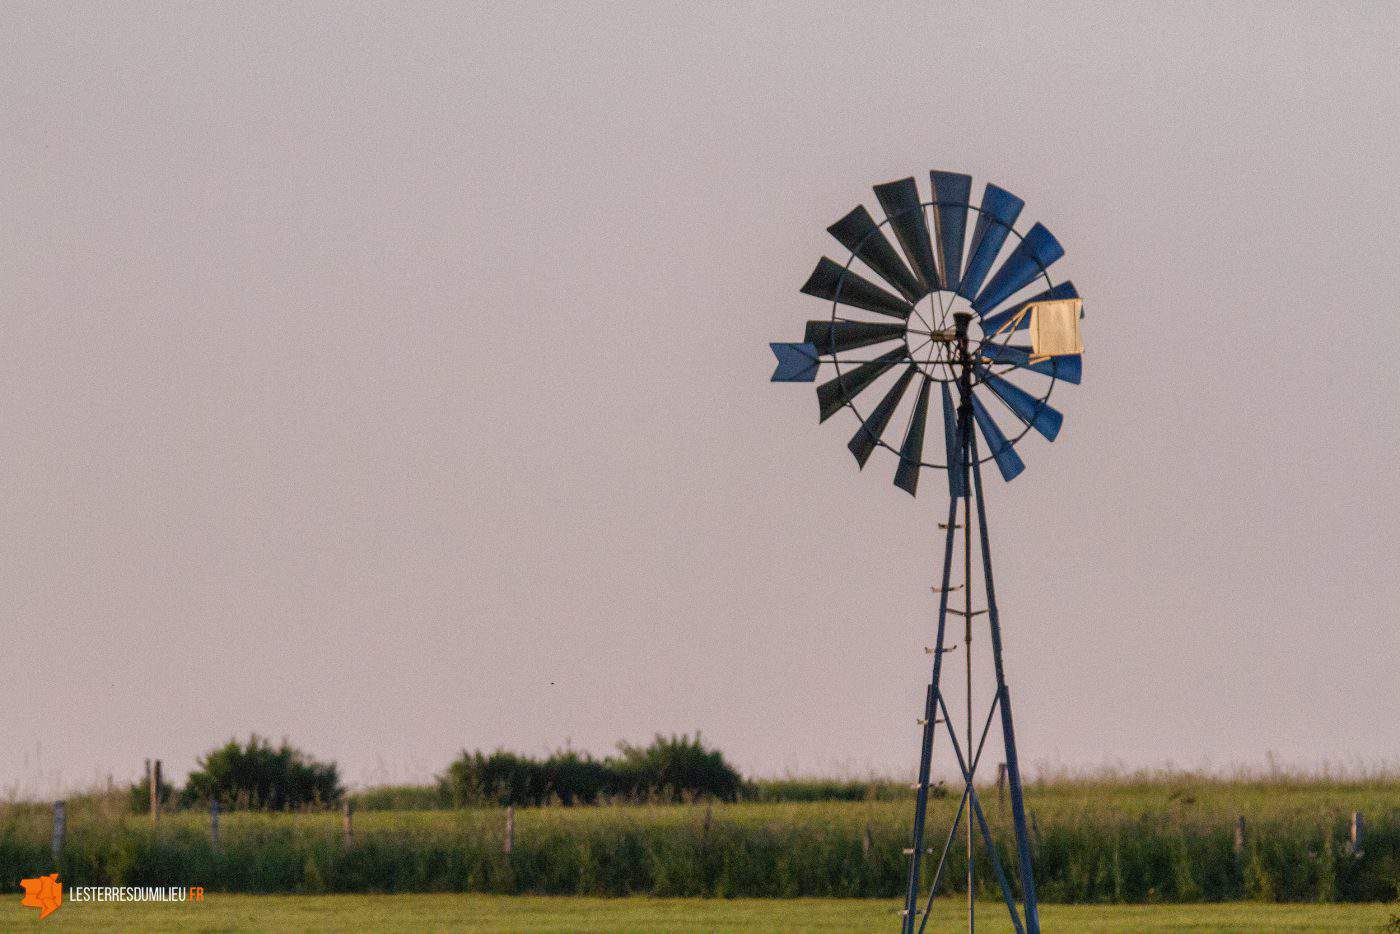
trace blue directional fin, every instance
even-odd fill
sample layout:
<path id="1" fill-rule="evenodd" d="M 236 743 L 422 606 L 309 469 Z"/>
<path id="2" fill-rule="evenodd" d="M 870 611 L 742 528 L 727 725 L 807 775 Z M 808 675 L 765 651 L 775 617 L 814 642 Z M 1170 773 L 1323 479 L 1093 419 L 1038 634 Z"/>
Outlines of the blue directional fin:
<path id="1" fill-rule="evenodd" d="M 817 348 L 812 343 L 782 343 L 774 342 L 769 344 L 778 362 L 777 366 L 771 378 L 772 382 L 811 382 L 815 380 L 819 364 Z"/>
<path id="2" fill-rule="evenodd" d="M 1064 249 L 1050 231 L 1038 222 L 1030 230 L 972 303 L 973 308 L 980 316 L 994 309 L 1012 295 L 1032 282 L 1046 269 L 1064 255 Z"/>
<path id="3" fill-rule="evenodd" d="M 1003 325 L 1012 320 L 1029 304 L 1036 302 L 1080 297 L 1072 282 L 1068 281 L 1054 285 L 1048 289 L 1003 311 L 983 317 L 980 322 L 983 332 L 989 336 L 996 334 Z M 1016 324 L 1007 330 L 1020 330 L 1030 327 L 1030 315 L 1026 315 Z"/>
<path id="4" fill-rule="evenodd" d="M 989 452 L 996 462 L 1004 480 L 1009 482 L 1026 469 L 1024 463 L 974 392 L 972 400 L 974 418 L 989 447 Z"/>
<path id="5" fill-rule="evenodd" d="M 817 387 L 820 421 L 824 421 L 840 409 L 881 375 L 900 361 L 907 358 L 907 347 L 901 346 L 873 360 L 841 374 Z"/>
<path id="6" fill-rule="evenodd" d="M 1046 403 L 1006 380 L 989 372 L 985 367 L 977 366 L 973 368 L 979 378 L 1024 422 L 1044 436 L 1048 441 L 1055 441 L 1063 422 L 1062 414 Z"/>
<path id="7" fill-rule="evenodd" d="M 969 259 L 957 291 L 959 295 L 969 300 L 978 293 L 1016 219 L 1025 204 L 1021 199 L 993 184 L 988 184 L 985 189 L 971 242 Z"/>
<path id="8" fill-rule="evenodd" d="M 862 470 L 877 445 L 887 426 L 890 419 L 917 370 L 912 364 L 901 375 L 882 400 L 865 420 L 848 443 L 849 448 Z"/>
<path id="9" fill-rule="evenodd" d="M 966 496 L 966 479 L 958 427 L 957 410 L 947 383 L 941 383 L 946 460 L 950 497 L 957 498 Z"/>
<path id="10" fill-rule="evenodd" d="M 1034 363 L 1030 362 L 1032 348 L 1024 345 L 1003 345 L 988 341 L 982 344 L 978 351 L 980 355 L 997 363 L 1009 364 L 1018 368 L 1053 377 L 1058 380 L 1077 385 L 1081 382 L 1082 370 L 1082 357 L 1078 355 L 1066 355 L 1042 360 Z"/>
<path id="11" fill-rule="evenodd" d="M 929 172 L 935 201 L 934 219 L 943 289 L 957 291 L 960 282 L 968 208 L 970 201 L 971 176 L 935 170 Z"/>
<path id="12" fill-rule="evenodd" d="M 916 493 L 922 460 L 922 453 L 932 379 L 925 375 L 900 453 L 900 462 L 896 471 L 894 484 L 907 492 L 913 497 Z"/>

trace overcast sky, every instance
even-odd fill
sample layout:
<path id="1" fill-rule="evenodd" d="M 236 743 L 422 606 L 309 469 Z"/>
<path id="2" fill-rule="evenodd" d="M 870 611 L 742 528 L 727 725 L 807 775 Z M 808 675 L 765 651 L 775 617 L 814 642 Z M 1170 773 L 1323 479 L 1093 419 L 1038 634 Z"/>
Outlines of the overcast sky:
<path id="1" fill-rule="evenodd" d="M 256 730 L 339 761 L 352 783 L 428 778 L 463 747 L 608 751 L 617 740 L 699 729 L 748 773 L 913 773 L 940 539 L 937 477 L 916 501 L 893 487 L 887 451 L 859 473 L 846 450 L 850 413 L 819 427 L 810 386 L 771 385 L 768 340 L 795 340 L 828 306 L 797 291 L 821 254 L 845 257 L 824 229 L 887 180 L 949 168 L 1010 188 L 1068 249 L 1056 278 L 1072 278 L 1086 299 L 1084 385 L 1055 391 L 1067 420 L 1057 442 L 1026 441 L 1027 471 L 1011 485 L 989 476 L 991 527 L 1021 755 L 1032 769 L 1125 766 L 1372 765 L 1400 760 L 1400 185 L 1400 24 L 1393 4 L 543 5 L 5 4 L 0 13 L 0 597 L 7 650 L 0 657 L 0 789 L 33 794 L 136 774 L 148 756 L 179 776 L 212 744 Z"/>

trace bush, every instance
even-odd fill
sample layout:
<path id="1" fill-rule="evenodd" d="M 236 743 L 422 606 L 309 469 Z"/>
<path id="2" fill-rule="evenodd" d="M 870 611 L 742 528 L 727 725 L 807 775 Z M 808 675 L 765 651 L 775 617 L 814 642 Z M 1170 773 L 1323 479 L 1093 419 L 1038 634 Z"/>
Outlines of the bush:
<path id="1" fill-rule="evenodd" d="M 657 737 L 646 748 L 620 743 L 618 756 L 599 761 L 586 754 L 559 750 L 541 761 L 499 749 L 491 754 L 466 751 L 438 778 L 440 798 L 456 806 L 491 803 L 496 805 L 591 804 L 610 797 L 637 800 L 680 800 L 700 796 L 735 801 L 742 786 L 742 778 L 718 750 L 706 750 L 698 733 L 693 740 L 688 736 Z"/>
<path id="2" fill-rule="evenodd" d="M 225 807 L 277 810 L 329 805 L 339 801 L 344 792 L 335 763 L 321 763 L 284 741 L 276 749 L 265 739 L 253 734 L 244 746 L 234 738 L 222 747 L 212 750 L 198 761 L 199 768 L 189 776 L 180 800 L 184 807 L 216 801 Z"/>

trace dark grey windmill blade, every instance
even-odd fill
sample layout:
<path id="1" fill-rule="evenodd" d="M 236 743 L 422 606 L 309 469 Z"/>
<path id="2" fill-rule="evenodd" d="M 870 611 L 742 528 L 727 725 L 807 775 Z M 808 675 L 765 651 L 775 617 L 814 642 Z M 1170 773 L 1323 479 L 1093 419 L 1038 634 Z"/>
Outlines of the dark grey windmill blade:
<path id="1" fill-rule="evenodd" d="M 942 401 L 947 469 L 950 497 L 958 498 L 966 496 L 966 479 L 963 461 L 963 451 L 958 423 L 957 411 L 947 384 L 940 383 Z"/>
<path id="2" fill-rule="evenodd" d="M 897 181 L 874 186 L 874 190 L 909 261 L 925 292 L 939 287 L 939 276 L 932 249 L 930 234 L 915 179 L 911 177 Z"/>
<path id="3" fill-rule="evenodd" d="M 1037 222 L 1030 230 L 972 303 L 974 310 L 983 315 L 995 308 L 1012 295 L 1032 282 L 1065 253 L 1063 247 L 1048 229 Z"/>
<path id="4" fill-rule="evenodd" d="M 928 288 L 922 285 L 904 262 L 863 205 L 859 205 L 845 216 L 827 229 L 839 242 L 859 258 L 911 303 L 916 302 L 929 292 Z"/>
<path id="5" fill-rule="evenodd" d="M 989 182 L 985 189 L 971 241 L 969 258 L 958 289 L 958 294 L 970 301 L 977 295 L 1003 244 L 1024 205 L 1022 199 Z"/>
<path id="6" fill-rule="evenodd" d="M 817 391 L 819 403 L 820 421 L 825 421 L 867 387 L 882 374 L 902 360 L 907 358 L 907 347 L 899 347 L 873 360 L 863 364 L 818 386 Z"/>
<path id="7" fill-rule="evenodd" d="M 914 410 L 900 453 L 900 461 L 895 474 L 894 484 L 912 495 L 916 495 L 920 469 L 922 464 L 922 453 L 932 379 L 925 375 Z"/>
<path id="8" fill-rule="evenodd" d="M 882 289 L 850 270 L 824 256 L 800 291 L 804 293 L 838 303 L 904 320 L 908 319 L 913 309 L 912 304 Z"/>
<path id="9" fill-rule="evenodd" d="M 935 203 L 934 218 L 942 288 L 956 292 L 960 284 L 967 216 L 970 202 L 971 177 L 963 174 L 934 170 L 930 174 Z"/>
<path id="10" fill-rule="evenodd" d="M 831 355 L 866 346 L 904 338 L 905 326 L 901 324 L 870 322 L 815 320 L 807 322 L 804 340 L 814 346 L 820 355 Z"/>
<path id="11" fill-rule="evenodd" d="M 899 377 L 895 383 L 850 440 L 848 447 L 862 469 L 864 467 L 877 445 L 913 377 L 919 368 L 911 364 Z"/>

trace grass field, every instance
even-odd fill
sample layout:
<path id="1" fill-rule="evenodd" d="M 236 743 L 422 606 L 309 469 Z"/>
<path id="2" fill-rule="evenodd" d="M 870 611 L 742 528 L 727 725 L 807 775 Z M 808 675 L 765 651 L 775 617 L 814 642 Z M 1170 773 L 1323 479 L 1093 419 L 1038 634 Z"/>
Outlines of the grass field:
<path id="1" fill-rule="evenodd" d="M 357 931 L 577 932 L 584 934 L 603 932 L 848 932 L 890 930 L 896 923 L 893 902 L 864 900 L 761 900 L 611 899 L 428 894 L 422 895 L 253 896 L 212 894 L 205 902 L 181 904 L 68 904 L 43 922 L 43 930 L 90 930 L 142 932 Z M 1041 917 L 1047 931 L 1152 933 L 1156 931 L 1225 932 L 1383 932 L 1400 910 L 1400 905 L 1292 906 L 1228 903 L 1208 905 L 1134 906 L 1046 906 Z M 927 930 L 939 932 L 966 930 L 963 904 L 945 900 L 936 908 Z M 17 899 L 0 911 L 0 930 L 37 930 L 34 910 L 19 908 Z M 979 930 L 999 932 L 1012 930 L 999 903 L 979 903 Z"/>
<path id="2" fill-rule="evenodd" d="M 165 814 L 158 826 L 99 799 L 72 802 L 63 856 L 55 866 L 49 851 L 51 816 L 47 806 L 19 803 L 0 805 L 0 880 L 57 871 L 74 884 L 202 885 L 214 892 L 317 894 L 383 892 L 477 892 L 490 894 L 752 898 L 893 898 L 904 888 L 911 810 L 908 800 L 527 808 L 516 812 L 514 851 L 503 854 L 504 813 L 495 807 L 442 811 L 368 811 L 357 815 L 352 845 L 341 839 L 339 814 L 230 812 L 222 816 L 219 848 L 211 846 L 207 813 Z M 1371 781 L 1213 781 L 1178 776 L 1151 781 L 1065 782 L 1032 785 L 1028 793 L 1037 881 L 1043 901 L 1055 903 L 1260 902 L 1387 902 L 1400 897 L 1400 783 L 1393 778 Z M 1014 863 L 1007 810 L 992 787 L 982 791 L 1002 862 Z M 1350 849 L 1346 831 L 1352 810 L 1366 815 L 1361 852 Z M 931 804 L 930 827 L 946 826 L 957 802 L 946 797 Z M 949 894 L 963 877 L 962 856 L 955 846 L 941 892 Z M 996 897 L 986 854 L 979 856 L 980 897 Z M 1235 852 L 1235 817 L 1246 817 L 1245 846 Z"/>

